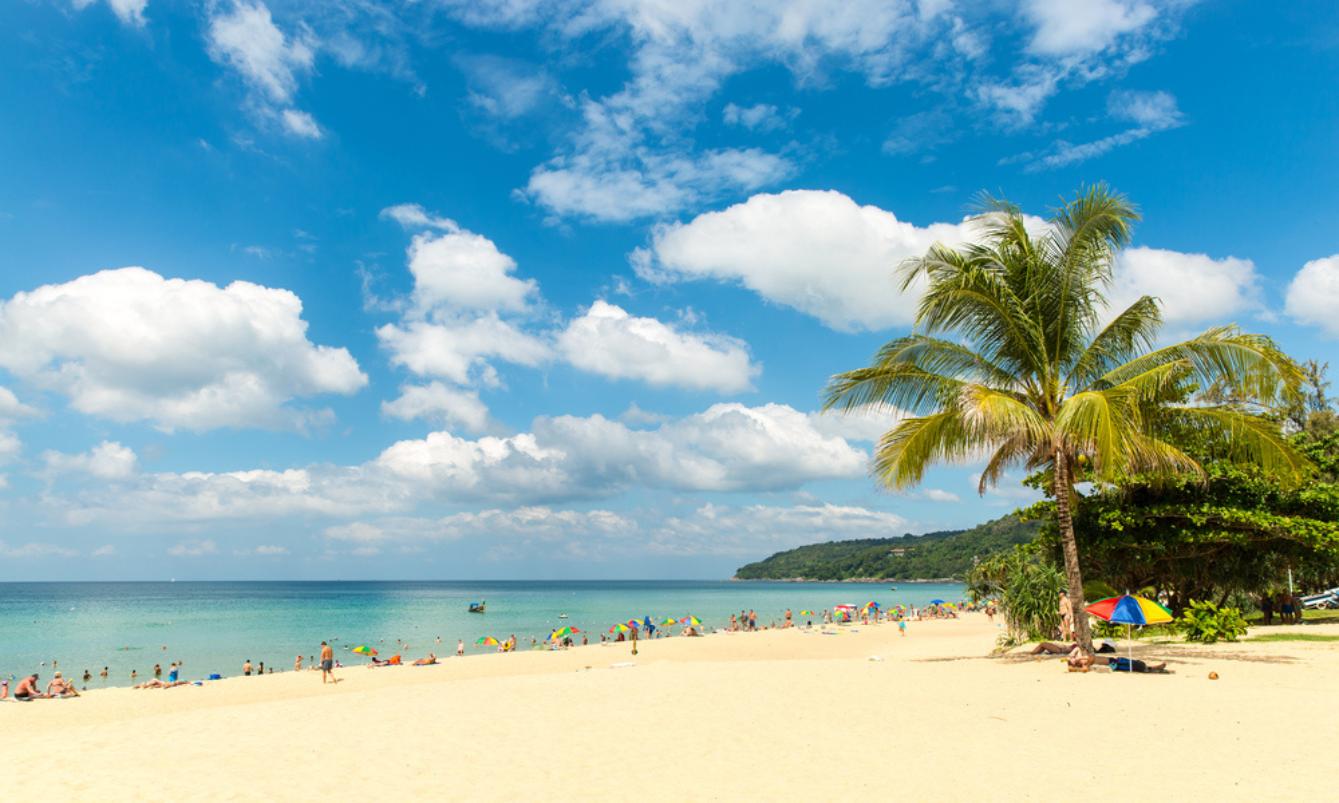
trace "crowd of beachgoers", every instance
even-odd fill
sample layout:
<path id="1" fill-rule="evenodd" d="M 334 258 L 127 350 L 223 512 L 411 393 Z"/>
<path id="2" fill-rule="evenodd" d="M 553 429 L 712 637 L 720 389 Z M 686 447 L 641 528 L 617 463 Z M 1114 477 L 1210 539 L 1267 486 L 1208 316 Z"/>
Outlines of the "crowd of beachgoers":
<path id="1" fill-rule="evenodd" d="M 895 623 L 904 637 L 907 633 L 907 623 L 929 619 L 953 619 L 964 611 L 982 611 L 993 621 L 996 604 L 938 601 L 922 607 L 897 605 L 885 608 L 873 601 L 863 605 L 843 604 L 821 609 L 784 610 L 778 616 L 761 621 L 756 610 L 744 609 L 712 629 L 696 616 L 654 618 L 649 615 L 617 623 L 594 634 L 600 645 L 632 642 L 634 655 L 637 641 L 677 637 L 699 637 L 713 633 L 733 633 L 840 625 Z M 335 671 L 355 667 L 427 666 L 440 664 L 441 636 L 435 636 L 433 647 L 424 657 L 408 660 L 402 657 L 413 649 L 410 643 L 400 639 L 393 641 L 394 652 L 388 657 L 381 657 L 382 648 L 347 641 L 340 646 L 349 661 L 335 656 L 336 638 L 320 642 L 320 653 L 295 655 L 291 671 L 320 671 L 324 682 L 337 682 Z M 58 658 L 49 662 L 53 678 L 43 686 L 40 670 L 21 677 L 0 678 L 0 701 L 79 698 L 81 687 L 74 677 L 64 677 Z M 129 670 L 132 689 L 164 689 L 199 685 L 225 677 L 216 671 L 194 680 L 184 679 L 183 661 L 170 661 L 165 670 L 162 662 L 155 663 L 143 680 L 137 667 Z M 592 644 L 592 633 L 577 626 L 562 625 L 543 637 L 528 635 L 528 649 L 559 651 Z M 513 633 L 503 640 L 489 635 L 478 638 L 473 644 L 500 653 L 512 653 L 522 649 L 522 641 Z M 285 671 L 278 666 L 246 657 L 240 665 L 240 677 L 260 676 Z M 456 639 L 454 657 L 466 657 L 467 648 L 464 639 Z M 87 668 L 82 671 L 82 691 L 86 691 L 95 674 Z M 108 681 L 112 668 L 105 666 L 96 674 L 104 684 Z M 168 653 L 168 645 L 161 645 L 162 652 Z"/>

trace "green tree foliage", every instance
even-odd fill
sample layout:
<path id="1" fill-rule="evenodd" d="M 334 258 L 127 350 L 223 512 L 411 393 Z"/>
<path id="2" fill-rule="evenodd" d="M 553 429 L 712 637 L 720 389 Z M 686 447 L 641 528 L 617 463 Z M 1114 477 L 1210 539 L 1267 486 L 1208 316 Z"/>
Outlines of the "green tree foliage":
<path id="1" fill-rule="evenodd" d="M 1153 588 L 1168 593 L 1174 612 L 1182 612 L 1193 598 L 1222 604 L 1235 594 L 1258 595 L 1283 588 L 1289 569 L 1303 590 L 1339 586 L 1339 432 L 1326 431 L 1324 413 L 1332 411 L 1323 394 L 1325 370 L 1309 367 L 1308 415 L 1301 421 L 1310 428 L 1291 435 L 1290 443 L 1316 467 L 1310 482 L 1299 485 L 1254 466 L 1241 466 L 1214 456 L 1214 443 L 1186 433 L 1180 445 L 1205 465 L 1205 478 L 1135 475 L 1082 497 L 1076 506 L 1074 525 L 1085 575 L 1121 589 Z M 1058 555 L 1059 535 L 1053 523 L 1043 526 L 1041 540 Z M 1046 518 L 1055 505 L 1045 501 L 1027 514 Z M 1045 488 L 1047 479 L 1038 475 L 1033 482 Z"/>
<path id="2" fill-rule="evenodd" d="M 977 241 L 956 249 L 939 244 L 902 266 L 903 291 L 923 288 L 914 332 L 885 343 L 869 366 L 835 375 L 828 386 L 826 406 L 850 411 L 870 405 L 912 414 L 881 439 L 874 460 L 878 480 L 892 488 L 917 484 L 931 464 L 990 454 L 980 481 L 982 492 L 1015 466 L 1048 470 L 1065 573 L 1080 642 L 1091 650 L 1078 548 L 1070 518 L 1076 470 L 1106 484 L 1137 474 L 1153 476 L 1203 475 L 1200 464 L 1176 445 L 1178 436 L 1188 431 L 1215 442 L 1226 459 L 1250 463 L 1299 478 L 1307 468 L 1306 460 L 1282 438 L 1277 427 L 1256 412 L 1288 405 L 1298 396 L 1304 374 L 1269 338 L 1222 326 L 1175 345 L 1150 350 L 1162 323 L 1158 300 L 1145 296 L 1110 317 L 1106 298 L 1116 254 L 1128 243 L 1137 214 L 1125 198 L 1098 185 L 1063 203 L 1040 232 L 1013 204 L 989 199 L 975 219 Z M 1193 387 L 1218 387 L 1228 402 L 1185 404 Z"/>
<path id="3" fill-rule="evenodd" d="M 1065 586 L 1065 577 L 1048 559 L 1032 545 L 1020 545 L 980 563 L 969 572 L 967 580 L 970 592 L 977 599 L 999 599 L 1011 642 L 1051 639 L 1058 635 L 1060 623 L 1058 599 Z"/>
<path id="4" fill-rule="evenodd" d="M 764 560 L 749 564 L 737 570 L 735 578 L 747 580 L 776 579 L 800 579 L 834 581 L 863 578 L 896 580 L 962 578 L 975 562 L 1035 538 L 1040 527 L 1034 522 L 1023 522 L 1014 516 L 1007 516 L 964 531 L 946 531 L 916 536 L 840 541 L 809 545 L 777 553 Z"/>

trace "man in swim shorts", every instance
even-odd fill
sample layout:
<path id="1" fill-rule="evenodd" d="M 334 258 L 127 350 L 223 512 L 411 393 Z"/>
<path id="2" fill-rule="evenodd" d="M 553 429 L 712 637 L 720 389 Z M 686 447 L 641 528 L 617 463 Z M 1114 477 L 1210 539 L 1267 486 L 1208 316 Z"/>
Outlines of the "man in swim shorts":
<path id="1" fill-rule="evenodd" d="M 17 700 L 29 700 L 42 698 L 46 696 L 40 690 L 37 685 L 39 677 L 36 672 L 20 681 L 18 686 L 14 690 L 13 697 Z"/>
<path id="2" fill-rule="evenodd" d="M 325 641 L 321 641 L 321 646 L 320 659 L 321 663 L 323 684 L 327 682 L 337 682 L 333 675 L 333 650 Z"/>

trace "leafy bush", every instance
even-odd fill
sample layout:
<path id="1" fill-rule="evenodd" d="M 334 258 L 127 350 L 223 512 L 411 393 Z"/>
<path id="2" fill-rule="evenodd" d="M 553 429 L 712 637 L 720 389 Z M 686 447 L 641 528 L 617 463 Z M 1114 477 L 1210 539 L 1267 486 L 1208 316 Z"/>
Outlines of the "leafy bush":
<path id="1" fill-rule="evenodd" d="M 1192 600 L 1178 623 L 1189 641 L 1209 644 L 1219 641 L 1235 641 L 1247 632 L 1247 624 L 1239 609 L 1232 607 L 1219 607 L 1212 602 Z"/>
<path id="2" fill-rule="evenodd" d="M 967 577 L 969 588 L 981 598 L 998 597 L 1011 640 L 1018 641 L 1056 638 L 1060 622 L 1058 606 L 1059 593 L 1064 587 L 1064 575 L 1029 546 L 1017 546 L 1011 551 L 994 556 L 974 567 Z"/>

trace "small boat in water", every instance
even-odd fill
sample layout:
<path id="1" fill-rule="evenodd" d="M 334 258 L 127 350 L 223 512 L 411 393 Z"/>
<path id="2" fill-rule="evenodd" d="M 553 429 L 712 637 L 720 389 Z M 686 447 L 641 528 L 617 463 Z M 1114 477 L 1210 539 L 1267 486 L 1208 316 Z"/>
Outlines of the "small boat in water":
<path id="1" fill-rule="evenodd" d="M 565 613 L 560 613 L 558 616 L 559 619 L 567 619 L 568 617 L 569 616 Z"/>
<path id="2" fill-rule="evenodd" d="M 469 603 L 468 612 L 473 613 L 485 613 L 486 605 L 486 601 L 481 601 L 477 602 L 473 602 Z"/>

